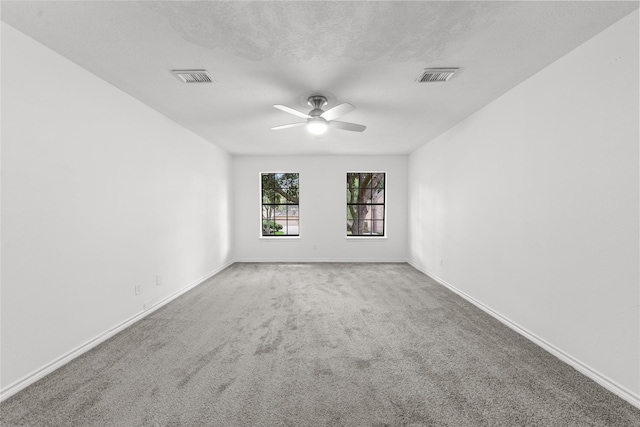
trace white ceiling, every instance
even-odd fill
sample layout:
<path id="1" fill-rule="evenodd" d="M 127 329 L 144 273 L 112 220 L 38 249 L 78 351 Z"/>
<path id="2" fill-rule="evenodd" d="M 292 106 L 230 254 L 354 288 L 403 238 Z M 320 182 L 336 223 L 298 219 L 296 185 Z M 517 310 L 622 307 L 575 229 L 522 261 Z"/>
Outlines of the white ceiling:
<path id="1" fill-rule="evenodd" d="M 424 144 L 637 8 L 639 2 L 528 2 L 407 2 L 311 1 L 307 2 L 115 1 L 88 1 L 20 2 L 2 1 L 1 19 L 91 72 L 232 154 L 407 154 Z M 271 107 L 275 104 L 284 104 L 306 112 L 310 109 L 305 102 L 308 95 L 318 93 L 328 95 L 329 107 L 347 101 L 357 108 L 341 120 L 367 125 L 363 134 L 332 129 L 320 138 L 308 134 L 304 127 L 273 131 L 271 127 L 301 120 Z M 414 81 L 426 67 L 460 67 L 459 72 L 447 83 L 418 84 Z M 208 69 L 216 81 L 212 84 L 185 85 L 170 73 L 172 69 Z"/>

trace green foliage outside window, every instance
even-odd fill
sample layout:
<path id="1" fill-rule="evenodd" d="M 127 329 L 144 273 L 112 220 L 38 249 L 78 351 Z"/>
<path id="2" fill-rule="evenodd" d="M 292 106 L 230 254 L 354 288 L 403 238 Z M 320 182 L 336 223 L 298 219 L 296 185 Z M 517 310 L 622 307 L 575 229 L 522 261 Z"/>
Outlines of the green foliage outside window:
<path id="1" fill-rule="evenodd" d="M 262 236 L 299 236 L 299 173 L 261 173 L 262 220 Z"/>

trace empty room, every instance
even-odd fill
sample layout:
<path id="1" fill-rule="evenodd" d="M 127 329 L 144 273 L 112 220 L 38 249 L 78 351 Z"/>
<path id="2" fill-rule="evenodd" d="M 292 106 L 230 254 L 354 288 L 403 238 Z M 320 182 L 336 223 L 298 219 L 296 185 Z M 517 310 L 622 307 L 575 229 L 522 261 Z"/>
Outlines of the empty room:
<path id="1" fill-rule="evenodd" d="M 640 426 L 640 238 L 639 1 L 7 1 L 1 1 L 0 426 Z"/>

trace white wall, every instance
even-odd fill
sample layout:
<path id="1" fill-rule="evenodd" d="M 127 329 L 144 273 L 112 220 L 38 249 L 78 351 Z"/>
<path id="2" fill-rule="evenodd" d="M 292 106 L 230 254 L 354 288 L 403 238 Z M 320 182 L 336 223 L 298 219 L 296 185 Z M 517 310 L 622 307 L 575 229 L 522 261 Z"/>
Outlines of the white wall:
<path id="1" fill-rule="evenodd" d="M 235 254 L 238 261 L 268 261 L 281 260 L 306 261 L 406 261 L 407 156 L 233 156 L 234 211 L 235 215 Z M 346 239 L 346 175 L 347 171 L 375 171 L 386 172 L 387 222 L 387 239 L 373 238 Z M 298 172 L 300 176 L 300 238 L 261 238 L 260 172 Z"/>
<path id="2" fill-rule="evenodd" d="M 142 311 L 144 302 L 153 304 L 215 272 L 231 260 L 231 204 L 230 189 L 231 158 L 221 150 L 9 26 L 2 23 L 2 330 L 2 386 L 3 390 Z M 134 295 L 135 283 L 142 285 L 142 295 Z M 156 275 L 161 275 L 161 286 L 155 286 Z"/>
<path id="3" fill-rule="evenodd" d="M 622 394 L 640 403 L 639 219 L 638 18 L 637 10 L 411 155 L 409 163 L 409 255 L 412 263 L 463 292 L 548 344 Z"/>

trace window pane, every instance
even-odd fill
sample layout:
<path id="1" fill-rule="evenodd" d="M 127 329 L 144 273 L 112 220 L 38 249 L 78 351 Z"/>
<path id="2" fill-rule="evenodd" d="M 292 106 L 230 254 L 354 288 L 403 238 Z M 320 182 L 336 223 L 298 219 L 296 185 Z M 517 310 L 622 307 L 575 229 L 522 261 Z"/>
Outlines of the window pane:
<path id="1" fill-rule="evenodd" d="M 371 208 L 370 215 L 369 215 L 371 219 L 375 220 L 384 219 L 384 206 L 382 205 L 373 205 Z"/>
<path id="2" fill-rule="evenodd" d="M 280 174 L 276 178 L 281 188 L 288 188 L 297 187 L 298 183 L 298 175 L 296 174 L 286 173 L 284 174 Z"/>
<path id="3" fill-rule="evenodd" d="M 372 234 L 377 235 L 383 235 L 384 233 L 384 221 L 380 220 L 376 220 L 372 221 Z"/>
<path id="4" fill-rule="evenodd" d="M 372 230 L 371 226 L 371 222 L 369 219 L 365 219 L 364 221 L 363 232 L 365 234 L 371 234 L 371 230 Z"/>
<path id="5" fill-rule="evenodd" d="M 264 189 L 262 193 L 262 202 L 263 204 L 276 203 L 275 195 L 273 190 L 268 190 Z"/>
<path id="6" fill-rule="evenodd" d="M 360 173 L 359 175 L 358 173 L 355 182 L 355 186 L 359 188 L 366 188 L 366 183 L 367 179 L 366 178 L 366 174 L 364 174 Z"/>
<path id="7" fill-rule="evenodd" d="M 295 199 L 296 195 L 294 190 L 289 188 L 280 187 L 278 192 L 277 190 L 277 192 L 280 198 L 280 202 L 285 203 L 295 203 Z"/>
<path id="8" fill-rule="evenodd" d="M 262 207 L 261 224 L 263 236 L 275 236 L 298 235 L 298 229 L 297 222 L 299 218 L 298 208 L 299 186 L 299 174 L 295 173 L 261 173 L 261 199 Z"/>
<path id="9" fill-rule="evenodd" d="M 287 211 L 287 205 L 274 205 L 273 207 L 275 211 L 275 218 L 277 222 L 280 219 L 286 219 Z"/>
<path id="10" fill-rule="evenodd" d="M 269 220 L 264 219 L 266 220 L 263 220 L 262 231 L 262 235 L 275 235 L 277 231 L 277 227 L 276 227 L 274 222 Z"/>
<path id="11" fill-rule="evenodd" d="M 275 222 L 275 210 L 271 207 L 263 206 L 262 213 L 262 235 L 274 235 L 277 230 L 277 226 Z"/>
<path id="12" fill-rule="evenodd" d="M 265 189 L 272 189 L 274 186 L 273 174 L 262 174 L 262 188 Z"/>
<path id="13" fill-rule="evenodd" d="M 356 236 L 385 236 L 384 220 L 385 208 L 385 174 L 378 172 L 363 172 L 355 173 L 347 173 L 347 235 Z"/>
<path id="14" fill-rule="evenodd" d="M 347 190 L 347 202 L 350 203 L 357 203 L 358 199 L 359 191 L 357 188 L 351 188 Z"/>
<path id="15" fill-rule="evenodd" d="M 271 218 L 273 218 L 273 209 L 269 206 L 263 206 L 262 211 L 262 219 L 265 220 Z"/>
<path id="16" fill-rule="evenodd" d="M 351 228 L 352 232 L 352 235 L 365 235 L 366 220 L 361 219 L 357 219 L 353 221 L 353 224 Z"/>
<path id="17" fill-rule="evenodd" d="M 298 235 L 299 233 L 299 222 L 297 219 L 293 219 L 289 218 L 287 222 L 287 234 L 290 235 Z"/>

